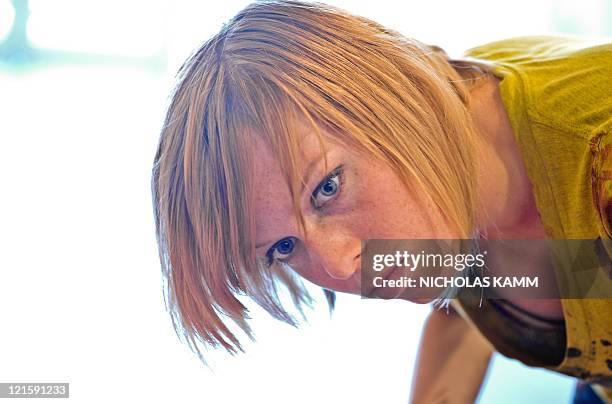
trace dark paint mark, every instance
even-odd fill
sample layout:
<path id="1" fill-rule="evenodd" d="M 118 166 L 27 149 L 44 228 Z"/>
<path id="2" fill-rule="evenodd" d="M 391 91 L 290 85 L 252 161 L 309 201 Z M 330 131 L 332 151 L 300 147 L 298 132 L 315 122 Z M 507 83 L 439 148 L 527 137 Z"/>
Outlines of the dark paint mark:
<path id="1" fill-rule="evenodd" d="M 573 347 L 569 347 L 568 349 L 567 347 L 567 354 L 566 352 L 567 357 L 573 358 L 574 357 L 580 357 L 582 354 L 581 350 L 577 348 Z"/>

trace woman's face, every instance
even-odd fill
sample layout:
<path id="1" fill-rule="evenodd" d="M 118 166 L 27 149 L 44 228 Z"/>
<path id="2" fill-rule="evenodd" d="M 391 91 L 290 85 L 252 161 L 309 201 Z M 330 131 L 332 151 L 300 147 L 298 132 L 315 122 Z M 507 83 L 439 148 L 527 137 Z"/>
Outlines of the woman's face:
<path id="1" fill-rule="evenodd" d="M 299 172 L 306 185 L 299 196 L 306 227 L 306 235 L 300 233 L 288 187 L 285 183 L 279 164 L 269 147 L 260 138 L 256 142 L 255 184 L 256 194 L 256 236 L 257 256 L 268 260 L 272 257 L 286 262 L 304 278 L 327 289 L 356 294 L 360 294 L 360 260 L 362 240 L 375 239 L 400 239 L 453 238 L 449 227 L 445 224 L 434 206 L 416 189 L 408 190 L 391 167 L 363 156 L 333 140 L 326 132 L 322 131 L 327 153 L 329 172 L 324 172 L 324 161 L 316 135 L 302 126 L 303 131 L 300 135 L 302 158 Z"/>

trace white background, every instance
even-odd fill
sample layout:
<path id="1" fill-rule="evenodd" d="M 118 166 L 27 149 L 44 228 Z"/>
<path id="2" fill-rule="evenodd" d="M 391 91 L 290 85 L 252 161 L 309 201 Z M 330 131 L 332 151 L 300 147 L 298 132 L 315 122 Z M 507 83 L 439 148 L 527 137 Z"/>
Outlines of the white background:
<path id="1" fill-rule="evenodd" d="M 254 345 L 245 340 L 247 353 L 233 357 L 216 352 L 208 353 L 212 370 L 203 366 L 177 339 L 163 305 L 160 270 L 155 243 L 150 192 L 150 171 L 166 100 L 175 70 L 191 50 L 213 33 L 246 2 L 167 1 L 46 1 L 31 1 L 30 40 L 35 47 L 117 55 L 162 55 L 165 65 L 113 62 L 0 62 L 0 382 L 70 382 L 70 402 L 87 403 L 163 401 L 181 403 L 405 403 L 409 394 L 411 374 L 422 324 L 429 308 L 405 302 L 365 301 L 355 297 L 338 295 L 337 311 L 330 317 L 323 302 L 311 312 L 311 323 L 298 330 L 274 321 L 255 307 L 253 327 L 259 340 Z M 612 6 L 609 1 L 418 1 L 396 2 L 379 0 L 330 2 L 378 21 L 425 42 L 440 45 L 454 55 L 471 46 L 514 35 L 561 33 L 601 36 L 611 34 Z M 496 355 L 480 403 L 569 402 L 573 379 L 530 368 Z M 0 2 L 0 36 L 7 31 L 11 4 L 4 0 Z M 324 296 L 313 287 L 315 296 Z"/>

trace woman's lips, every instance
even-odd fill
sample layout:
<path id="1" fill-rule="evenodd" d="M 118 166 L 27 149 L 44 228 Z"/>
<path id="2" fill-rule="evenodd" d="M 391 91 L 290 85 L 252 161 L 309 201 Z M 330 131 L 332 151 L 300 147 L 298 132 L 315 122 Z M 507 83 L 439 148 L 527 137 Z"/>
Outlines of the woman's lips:
<path id="1" fill-rule="evenodd" d="M 370 291 L 367 296 L 372 297 L 386 299 L 392 299 L 398 296 L 402 292 L 404 288 L 402 287 L 400 291 L 396 290 L 399 288 L 383 287 L 377 287 L 373 285 L 373 287 Z M 394 273 L 395 273 L 398 268 L 394 266 L 386 272 L 382 277 L 382 281 L 389 280 Z M 374 278 L 373 278 L 371 283 L 374 283 Z M 378 279 L 379 276 L 374 277 Z"/>

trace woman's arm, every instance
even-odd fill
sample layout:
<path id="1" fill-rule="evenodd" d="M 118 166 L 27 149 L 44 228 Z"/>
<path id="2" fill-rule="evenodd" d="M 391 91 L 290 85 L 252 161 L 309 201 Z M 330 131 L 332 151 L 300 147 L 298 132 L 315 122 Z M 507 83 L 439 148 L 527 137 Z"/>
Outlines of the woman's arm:
<path id="1" fill-rule="evenodd" d="M 422 335 L 413 383 L 411 403 L 473 403 L 477 396 L 488 366 L 493 349 L 479 332 L 453 310 L 449 308 L 449 314 L 443 309 L 432 311 L 428 317 Z"/>

